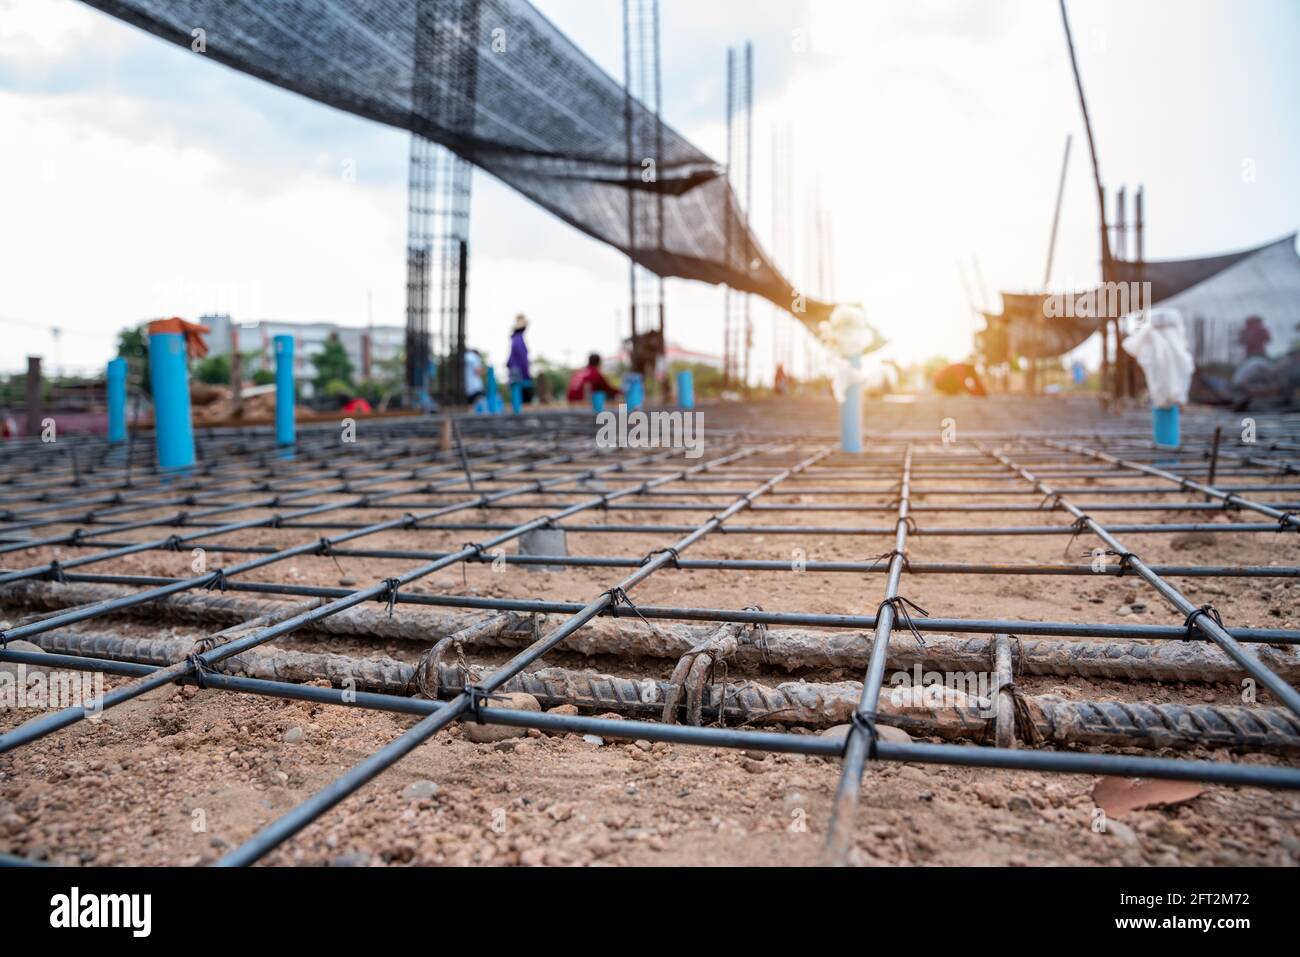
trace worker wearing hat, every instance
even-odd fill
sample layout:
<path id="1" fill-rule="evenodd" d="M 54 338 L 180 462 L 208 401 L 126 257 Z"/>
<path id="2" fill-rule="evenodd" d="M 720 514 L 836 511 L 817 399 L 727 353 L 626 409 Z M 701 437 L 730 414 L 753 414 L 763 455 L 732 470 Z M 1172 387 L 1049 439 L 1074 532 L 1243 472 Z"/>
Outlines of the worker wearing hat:
<path id="1" fill-rule="evenodd" d="M 522 399 L 524 403 L 532 403 L 534 394 L 533 383 L 531 377 L 528 348 L 524 336 L 528 323 L 525 315 L 521 313 L 515 317 L 513 331 L 511 335 L 510 353 L 507 365 L 509 383 L 522 383 Z"/>

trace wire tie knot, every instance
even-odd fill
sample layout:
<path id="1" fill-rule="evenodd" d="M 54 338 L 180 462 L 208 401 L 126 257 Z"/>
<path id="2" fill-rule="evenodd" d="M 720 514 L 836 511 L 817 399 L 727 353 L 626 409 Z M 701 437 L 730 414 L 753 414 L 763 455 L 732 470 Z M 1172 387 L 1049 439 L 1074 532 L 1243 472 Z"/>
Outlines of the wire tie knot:
<path id="1" fill-rule="evenodd" d="M 196 686 L 200 689 L 206 689 L 205 675 L 209 669 L 206 662 L 198 652 L 193 652 L 185 659 L 192 670 Z"/>
<path id="2" fill-rule="evenodd" d="M 875 724 L 877 716 L 875 712 L 864 712 L 854 709 L 850 718 L 850 736 L 857 733 L 865 734 L 867 738 L 868 758 L 874 758 L 876 753 L 876 747 L 878 740 L 878 734 Z"/>
<path id="3" fill-rule="evenodd" d="M 392 618 L 401 582 L 399 578 L 393 577 L 384 579 L 385 590 L 380 597 L 380 600 L 386 600 L 388 617 Z"/>
<path id="4" fill-rule="evenodd" d="M 1131 571 L 1133 567 L 1132 563 L 1138 557 L 1133 553 L 1125 551 L 1107 550 L 1105 554 L 1118 557 L 1120 559 L 1118 568 L 1117 577 L 1123 577 L 1127 571 Z"/>
<path id="5" fill-rule="evenodd" d="M 667 554 L 671 556 L 671 562 L 674 568 L 679 568 L 680 552 L 674 547 L 669 546 L 661 548 L 655 549 L 646 554 L 638 565 L 644 566 L 653 561 L 656 555 L 663 554 Z"/>
<path id="6" fill-rule="evenodd" d="M 1091 521 L 1091 517 L 1085 514 L 1081 514 L 1072 524 L 1070 528 L 1072 532 L 1063 553 L 1068 556 L 1070 549 L 1075 541 L 1083 532 L 1088 531 L 1088 523 Z"/>
<path id="7" fill-rule="evenodd" d="M 926 644 L 908 609 L 913 609 L 923 617 L 929 617 L 929 613 L 914 602 L 901 596 L 893 596 L 882 601 L 876 610 L 877 623 L 878 627 L 880 614 L 886 606 L 890 607 L 894 610 L 896 618 L 909 630 L 920 647 L 925 648 Z"/>
<path id="8" fill-rule="evenodd" d="M 501 700 L 499 696 L 491 694 L 476 684 L 467 684 L 462 689 L 462 694 L 468 696 L 469 700 L 468 708 L 476 723 L 481 725 L 485 723 L 482 714 L 484 702 L 495 700 Z"/>
<path id="9" fill-rule="evenodd" d="M 902 566 L 904 570 L 910 572 L 910 563 L 905 551 L 894 549 L 883 553 L 871 560 L 869 570 L 873 570 L 883 561 L 892 561 L 895 556 L 899 557 L 902 562 Z"/>
<path id="10" fill-rule="evenodd" d="M 1188 614 L 1184 622 L 1185 633 L 1184 641 L 1190 641 L 1194 639 L 1194 629 L 1198 620 L 1202 617 L 1207 617 L 1221 628 L 1223 624 L 1220 613 L 1210 604 L 1206 604 Z"/>

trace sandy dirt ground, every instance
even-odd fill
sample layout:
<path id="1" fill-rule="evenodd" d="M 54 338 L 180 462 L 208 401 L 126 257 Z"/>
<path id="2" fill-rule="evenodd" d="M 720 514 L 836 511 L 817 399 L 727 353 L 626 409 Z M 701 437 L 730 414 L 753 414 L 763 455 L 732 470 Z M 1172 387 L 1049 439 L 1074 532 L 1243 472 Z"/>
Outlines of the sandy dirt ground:
<path id="1" fill-rule="evenodd" d="M 820 861 L 840 764 L 817 758 L 541 734 L 479 744 L 452 726 L 265 858 L 266 863 L 345 866 L 419 864 L 805 865 Z M 0 757 L 0 852 L 69 864 L 207 864 L 409 728 L 413 718 L 192 688 L 167 687 Z M 855 832 L 854 862 L 893 865 L 1294 864 L 1300 861 L 1300 794 L 1213 786 L 1181 805 L 1130 812 L 1097 832 L 1092 777 L 873 763 L 865 774 Z M 1134 578 L 904 574 L 901 593 L 937 617 L 1181 624 L 1182 616 Z M 884 595 L 884 561 L 877 574 L 661 570 L 631 592 L 637 604 L 871 614 Z M 684 556 L 869 561 L 892 548 L 892 512 L 744 512 Z M 629 524 L 696 525 L 795 460 L 787 450 L 749 456 L 715 481 L 673 482 L 637 502 L 690 502 L 688 495 L 716 491 L 698 511 L 591 511 L 568 521 L 616 529 L 568 534 L 569 553 L 639 557 L 682 536 L 617 530 Z M 911 561 L 1051 562 L 1087 562 L 1098 541 L 1066 534 L 973 537 L 936 534 L 945 527 L 1069 526 L 1063 512 L 920 512 L 907 552 Z M 620 581 L 630 570 L 594 567 L 544 572 L 510 564 L 441 570 L 408 587 L 416 592 L 587 602 Z M 1300 535 L 1226 532 L 1119 533 L 1124 545 L 1149 563 L 1300 565 Z M 914 477 L 914 506 L 990 501 L 1037 505 L 1043 497 L 990 457 L 953 459 L 977 475 L 927 474 L 945 468 L 942 445 L 927 443 Z M 1212 602 L 1231 626 L 1300 628 L 1297 587 L 1292 579 L 1175 579 L 1193 602 Z M 1239 685 L 1163 684 L 1030 676 L 1018 683 L 1028 693 L 1097 700 L 1241 703 Z M 1043 448 L 1024 441 L 1007 452 L 1081 507 L 1136 498 L 1103 494 L 1109 486 L 1160 484 L 1153 478 L 1097 469 L 1084 459 L 1035 463 Z M 888 505 L 901 459 L 872 456 L 879 478 L 802 477 L 783 483 L 759 502 Z M 249 572 L 245 580 L 354 587 L 409 569 L 410 560 L 305 556 Z M 425 646 L 407 642 L 297 636 L 277 640 L 276 647 L 416 660 Z M 354 547 L 447 550 L 494 533 L 466 528 L 385 532 L 353 542 Z M 587 658 L 560 649 L 539 663 L 667 680 L 673 661 L 606 656 Z M 188 550 L 148 552 L 97 564 L 94 572 L 171 576 L 191 575 Z M 1102 524 L 1254 521 L 1247 512 L 1097 512 Z M 144 620 L 103 619 L 68 629 L 201 637 L 196 629 Z M 326 529 L 247 530 L 228 542 L 282 547 L 330 533 Z M 848 671 L 736 670 L 731 680 L 862 680 Z M 512 525 L 543 513 L 531 509 L 468 509 L 442 521 Z M 574 491 L 571 502 L 683 467 L 681 459 Z M 5 556 L 9 569 L 87 553 L 63 546 Z M 344 522 L 373 522 L 408 510 L 374 508 L 330 513 Z M 1273 764 L 1276 759 L 1202 750 L 1164 755 Z M 1247 467 L 1232 482 L 1242 486 L 1285 480 Z M 212 546 L 205 558 L 215 567 L 248 557 Z M 0 728 L 11 728 L 39 712 L 0 711 Z M 1201 501 L 1176 491 L 1140 496 L 1143 502 Z M 737 532 L 745 525 L 797 526 L 792 534 Z M 1295 502 L 1300 493 L 1260 493 L 1261 502 Z M 453 502 L 464 494 L 417 495 L 410 501 Z M 831 536 L 814 528 L 833 524 L 865 531 Z M 997 486 L 1021 494 L 990 497 L 974 490 Z M 834 455 L 820 464 L 830 470 L 856 463 Z M 108 537 L 142 539 L 157 533 L 139 530 Z M 0 619 L 11 622 L 23 612 L 0 606 Z"/>

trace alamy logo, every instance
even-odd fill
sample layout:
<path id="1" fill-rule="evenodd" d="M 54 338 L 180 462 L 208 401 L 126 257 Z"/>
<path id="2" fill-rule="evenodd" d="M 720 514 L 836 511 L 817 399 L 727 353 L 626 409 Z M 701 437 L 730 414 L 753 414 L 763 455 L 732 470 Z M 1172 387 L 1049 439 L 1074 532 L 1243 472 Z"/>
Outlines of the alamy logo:
<path id="1" fill-rule="evenodd" d="M 136 938 L 148 937 L 151 932 L 151 894 L 81 894 L 78 887 L 73 886 L 69 894 L 58 894 L 51 898 L 50 925 L 55 928 L 130 928 Z"/>
<path id="2" fill-rule="evenodd" d="M 46 709 L 60 710 L 71 707 L 83 707 L 92 718 L 102 712 L 103 674 L 59 670 L 50 672 L 43 669 L 28 670 L 25 664 L 19 664 L 14 672 L 0 671 L 0 711 L 11 709 Z"/>
<path id="3" fill-rule="evenodd" d="M 897 708 L 918 708 L 935 709 L 958 706 L 975 707 L 984 718 L 996 717 L 997 707 L 993 692 L 994 676 L 986 672 L 944 672 L 923 670 L 919 663 L 914 665 L 912 671 L 897 671 L 890 677 L 890 703 Z"/>
<path id="4" fill-rule="evenodd" d="M 1119 317 L 1150 309 L 1152 302 L 1151 282 L 1105 282 L 1082 293 L 1052 294 L 1043 299 L 1043 313 L 1046 318 L 1110 318 Z"/>
<path id="5" fill-rule="evenodd" d="M 617 412 L 605 411 L 597 415 L 596 445 L 600 448 L 683 448 L 687 459 L 699 459 L 703 454 L 704 446 L 703 412 L 663 411 L 646 412 L 639 410 L 629 412 L 625 404 L 619 404 Z"/>

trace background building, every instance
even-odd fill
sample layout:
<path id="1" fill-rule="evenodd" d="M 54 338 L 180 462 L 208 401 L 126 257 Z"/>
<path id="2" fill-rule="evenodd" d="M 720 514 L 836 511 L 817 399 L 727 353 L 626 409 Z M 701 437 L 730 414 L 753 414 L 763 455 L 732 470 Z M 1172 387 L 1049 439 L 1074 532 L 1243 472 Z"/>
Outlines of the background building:
<path id="1" fill-rule="evenodd" d="M 291 335 L 294 340 L 294 378 L 308 386 L 305 394 L 310 395 L 310 384 L 317 374 L 311 358 L 321 353 L 331 338 L 338 338 L 351 363 L 355 382 L 378 377 L 387 363 L 393 363 L 402 356 L 406 330 L 401 326 L 379 326 L 357 327 L 325 322 L 292 322 L 267 319 L 235 322 L 229 315 L 205 315 L 198 320 L 212 331 L 207 338 L 211 356 L 227 355 L 234 351 L 236 341 L 240 351 L 249 357 L 244 370 L 245 378 L 262 369 L 273 369 L 273 338 L 280 335 Z"/>

